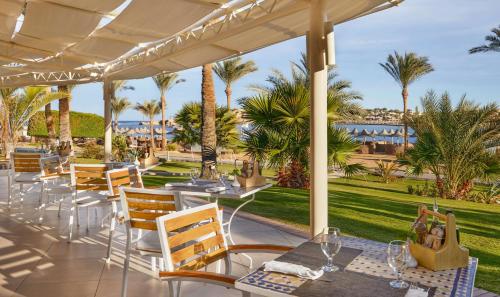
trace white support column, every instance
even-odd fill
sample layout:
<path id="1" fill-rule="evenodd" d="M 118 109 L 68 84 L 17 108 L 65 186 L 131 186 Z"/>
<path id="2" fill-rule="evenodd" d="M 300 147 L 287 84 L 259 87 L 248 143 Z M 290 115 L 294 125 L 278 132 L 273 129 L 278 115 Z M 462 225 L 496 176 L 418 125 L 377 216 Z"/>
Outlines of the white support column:
<path id="1" fill-rule="evenodd" d="M 328 225 L 328 162 L 327 139 L 327 75 L 325 29 L 324 0 L 311 0 L 310 13 L 310 31 L 307 39 L 309 44 L 307 46 L 310 65 L 311 83 L 311 138 L 310 142 L 311 150 L 311 162 L 310 166 L 311 174 L 310 207 L 310 228 L 311 236 L 318 234 Z"/>
<path id="2" fill-rule="evenodd" d="M 112 81 L 104 80 L 103 85 L 104 110 L 105 127 L 104 132 L 104 162 L 110 162 L 112 158 L 112 121 L 111 104 L 111 100 L 113 96 L 113 90 Z"/>

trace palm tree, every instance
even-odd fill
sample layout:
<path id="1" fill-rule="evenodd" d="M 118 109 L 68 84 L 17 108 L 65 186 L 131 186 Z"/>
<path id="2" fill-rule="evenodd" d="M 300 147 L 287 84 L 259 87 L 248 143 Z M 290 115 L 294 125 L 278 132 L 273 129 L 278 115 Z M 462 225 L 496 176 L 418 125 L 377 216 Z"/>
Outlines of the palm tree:
<path id="1" fill-rule="evenodd" d="M 59 133 L 59 137 L 61 142 L 67 142 L 72 143 L 72 139 L 70 119 L 70 107 L 71 93 L 75 86 L 76 85 L 63 85 L 58 87 L 58 92 L 68 93 L 68 96 L 59 100 Z"/>
<path id="2" fill-rule="evenodd" d="M 168 74 L 160 74 L 152 78 L 158 88 L 160 92 L 162 115 L 162 138 L 161 149 L 165 151 L 166 145 L 166 94 L 174 85 L 187 81 L 184 79 L 178 79 L 178 73 L 172 73 Z"/>
<path id="3" fill-rule="evenodd" d="M 399 55 L 396 51 L 393 55 L 389 55 L 387 59 L 386 63 L 379 63 L 393 78 L 398 83 L 402 89 L 404 125 L 404 150 L 406 151 L 408 144 L 407 106 L 408 100 L 408 86 L 423 76 L 433 71 L 434 70 L 427 57 L 420 57 L 415 53 L 411 52 L 403 54 L 405 56 Z"/>
<path id="4" fill-rule="evenodd" d="M 136 106 L 133 108 L 143 114 L 144 116 L 148 117 L 149 121 L 150 130 L 151 146 L 153 150 L 155 149 L 154 132 L 154 120 L 155 116 L 161 113 L 161 107 L 158 102 L 159 101 L 153 100 L 145 100 L 142 104 L 138 103 L 137 102 Z"/>
<path id="5" fill-rule="evenodd" d="M 216 111 L 215 113 L 216 106 L 215 101 L 216 103 L 212 70 L 212 64 L 205 64 L 202 68 L 202 86 L 201 90 L 202 100 L 202 114 L 201 137 L 202 159 L 202 164 L 201 177 L 206 179 L 213 178 L 212 171 L 216 169 L 217 162 L 216 161 L 217 157 L 216 150 L 217 145 L 216 130 Z"/>
<path id="6" fill-rule="evenodd" d="M 18 88 L 2 88 L 0 91 L 1 100 L 0 101 L 1 112 L 0 115 L 2 130 L 2 146 L 4 154 L 8 154 L 9 150 L 8 143 L 10 127 L 9 124 L 10 115 L 9 110 L 10 112 L 10 105 L 13 100 L 14 95 Z"/>
<path id="7" fill-rule="evenodd" d="M 226 86 L 225 90 L 227 101 L 227 108 L 230 109 L 232 92 L 231 85 L 236 81 L 240 79 L 244 76 L 250 73 L 257 71 L 257 67 L 256 67 L 254 62 L 250 60 L 242 64 L 242 58 L 240 57 L 231 59 L 215 64 L 214 69 L 215 74 L 224 82 Z"/>
<path id="8" fill-rule="evenodd" d="M 126 97 L 114 97 L 111 101 L 111 110 L 114 118 L 114 122 L 113 129 L 115 132 L 118 127 L 118 123 L 120 115 L 132 106 L 132 105 Z"/>
<path id="9" fill-rule="evenodd" d="M 7 154 L 11 148 L 16 146 L 19 135 L 22 129 L 37 112 L 51 102 L 66 97 L 68 93 L 58 92 L 49 92 L 46 87 L 26 87 L 20 93 L 7 89 L 2 89 L 2 105 L 5 110 L 4 114 L 8 114 L 8 122 L 5 126 L 7 131 L 5 134 L 8 136 L 3 140 L 7 142 L 6 148 Z"/>
<path id="10" fill-rule="evenodd" d="M 112 83 L 113 97 L 117 92 L 125 90 L 134 90 L 136 89 L 132 86 L 127 85 L 127 82 L 129 81 L 123 80 L 113 80 Z"/>
<path id="11" fill-rule="evenodd" d="M 470 54 L 486 52 L 500 52 L 500 26 L 499 24 L 498 28 L 494 28 L 490 31 L 494 34 L 489 35 L 485 37 L 485 40 L 489 42 L 489 44 L 476 47 L 473 48 L 469 50 Z"/>
<path id="12" fill-rule="evenodd" d="M 409 118 L 409 125 L 414 129 L 417 136 L 417 141 L 414 148 L 408 150 L 407 159 L 402 163 L 409 165 L 408 172 L 412 174 L 421 174 L 426 170 L 430 170 L 435 176 L 437 189 L 442 197 L 457 199 L 465 198 L 472 188 L 474 178 L 487 178 L 492 175 L 500 173 L 500 158 L 494 154 L 494 149 L 500 145 L 500 118 L 498 114 L 498 105 L 493 103 L 483 106 L 479 106 L 463 97 L 454 108 L 448 94 L 444 93 L 440 98 L 433 92 L 429 91 L 422 100 L 423 111 L 421 115 Z"/>
<path id="13" fill-rule="evenodd" d="M 45 114 L 46 130 L 47 128 L 48 143 L 49 147 L 53 149 L 55 148 L 56 134 L 53 116 L 51 107 L 51 103 L 49 103 L 45 106 L 44 110 Z"/>
<path id="14" fill-rule="evenodd" d="M 308 180 L 307 171 L 309 166 L 310 124 L 310 86 L 307 77 L 308 69 L 306 63 L 302 69 L 295 63 L 292 67 L 292 80 L 287 79 L 281 72 L 275 72 L 267 78 L 270 86 L 259 86 L 260 93 L 254 96 L 240 99 L 240 104 L 244 110 L 243 117 L 250 122 L 252 129 L 244 132 L 243 148 L 252 159 L 258 160 L 260 164 L 267 163 L 271 167 L 279 168 L 278 183 L 283 186 L 292 187 L 308 187 Z M 353 118 L 360 111 L 360 107 L 355 103 L 362 97 L 357 93 L 349 90 L 350 83 L 345 81 L 335 81 L 336 73 L 331 69 L 330 74 L 329 87 L 327 92 L 329 129 L 328 133 L 329 155 L 330 164 L 347 170 L 349 156 L 358 146 L 343 129 L 339 129 L 334 126 L 335 120 Z M 348 172 L 353 172 L 355 168 L 351 167 Z"/>
<path id="15" fill-rule="evenodd" d="M 180 129 L 175 129 L 173 141 L 188 146 L 201 143 L 201 119 L 202 115 L 201 108 L 201 104 L 192 102 L 184 105 L 175 117 L 175 120 Z M 237 127 L 238 121 L 236 115 L 225 107 L 216 106 L 216 130 L 217 146 L 225 148 L 234 148 L 238 146 L 239 142 L 239 136 Z"/>

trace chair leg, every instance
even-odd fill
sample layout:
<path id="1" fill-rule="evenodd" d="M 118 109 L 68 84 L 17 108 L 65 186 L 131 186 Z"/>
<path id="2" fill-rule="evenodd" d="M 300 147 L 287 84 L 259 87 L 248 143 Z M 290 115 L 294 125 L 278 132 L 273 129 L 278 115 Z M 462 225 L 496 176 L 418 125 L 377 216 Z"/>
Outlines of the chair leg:
<path id="1" fill-rule="evenodd" d="M 72 238 L 73 229 L 75 214 L 75 208 L 78 208 L 72 200 L 72 204 L 71 206 L 69 219 L 68 232 L 68 243 L 71 242 Z"/>
<path id="2" fill-rule="evenodd" d="M 112 201 L 112 205 L 111 203 L 112 208 L 112 212 L 110 218 L 110 224 L 109 235 L 107 251 L 106 262 L 110 263 L 109 262 L 110 260 L 112 247 L 113 235 L 116 225 L 117 206 L 116 201 Z"/>
<path id="3" fill-rule="evenodd" d="M 178 281 L 177 284 L 177 297 L 180 297 L 181 295 L 181 286 L 182 282 L 180 281 Z"/>
<path id="4" fill-rule="evenodd" d="M 8 209 L 9 211 L 11 207 L 12 195 L 12 188 L 11 190 L 12 185 L 11 180 L 11 176 L 9 172 L 8 177 Z"/>
<path id="5" fill-rule="evenodd" d="M 175 297 L 174 294 L 174 285 L 173 281 L 167 281 L 168 285 L 169 293 L 169 297 Z"/>
<path id="6" fill-rule="evenodd" d="M 59 219 L 60 217 L 62 203 L 64 199 L 63 197 L 65 196 L 61 195 L 59 198 L 58 214 L 57 215 Z"/>
<path id="7" fill-rule="evenodd" d="M 20 203 L 23 204 L 24 196 L 24 185 L 21 183 L 19 186 L 19 191 L 20 191 L 19 193 Z"/>
<path id="8" fill-rule="evenodd" d="M 89 213 L 89 207 L 86 207 L 86 217 L 87 215 L 86 230 L 88 234 L 89 230 L 89 223 L 90 225 L 89 218 L 90 220 Z"/>
<path id="9" fill-rule="evenodd" d="M 41 190 L 39 198 L 39 220 L 38 218 L 39 224 L 42 224 L 45 210 L 46 204 L 47 203 L 49 203 L 48 198 L 49 200 L 49 196 L 46 192 L 45 194 L 45 184 L 43 181 L 41 185 Z M 45 202 L 44 199 L 44 193 L 46 197 Z"/>
<path id="10" fill-rule="evenodd" d="M 132 229 L 127 226 L 126 225 L 126 230 L 127 236 L 125 250 L 125 258 L 123 271 L 122 288 L 121 293 L 121 297 L 126 297 L 127 295 L 128 279 L 128 273 L 130 257 L 130 249 L 132 237 Z"/>

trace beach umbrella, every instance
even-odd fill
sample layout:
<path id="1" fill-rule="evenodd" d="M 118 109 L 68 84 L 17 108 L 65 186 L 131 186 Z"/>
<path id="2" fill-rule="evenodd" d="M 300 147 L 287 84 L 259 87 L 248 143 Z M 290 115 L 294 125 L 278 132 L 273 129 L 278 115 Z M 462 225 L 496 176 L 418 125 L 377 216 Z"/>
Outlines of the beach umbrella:
<path id="1" fill-rule="evenodd" d="M 374 129 L 370 132 L 370 136 L 371 136 L 373 141 L 375 141 L 375 137 L 378 136 L 379 133 L 378 133 L 376 129 Z"/>
<path id="2" fill-rule="evenodd" d="M 358 137 L 359 132 L 357 128 L 354 128 L 351 133 L 352 135 L 356 137 L 357 135 Z"/>
<path id="3" fill-rule="evenodd" d="M 370 135 L 370 133 L 365 129 L 363 129 L 360 134 L 360 136 L 363 136 L 363 145 L 366 141 L 366 137 Z"/>
<path id="4" fill-rule="evenodd" d="M 401 131 L 403 130 L 398 130 L 391 136 L 396 137 L 397 137 L 398 143 L 399 145 L 399 142 L 400 138 L 404 136 L 403 132 Z"/>
<path id="5" fill-rule="evenodd" d="M 154 130 L 155 134 L 161 135 L 162 133 L 162 129 L 160 128 L 155 128 Z"/>
<path id="6" fill-rule="evenodd" d="M 384 140 L 387 144 L 387 136 L 388 136 L 392 135 L 384 128 L 380 134 L 380 135 L 384 137 Z"/>

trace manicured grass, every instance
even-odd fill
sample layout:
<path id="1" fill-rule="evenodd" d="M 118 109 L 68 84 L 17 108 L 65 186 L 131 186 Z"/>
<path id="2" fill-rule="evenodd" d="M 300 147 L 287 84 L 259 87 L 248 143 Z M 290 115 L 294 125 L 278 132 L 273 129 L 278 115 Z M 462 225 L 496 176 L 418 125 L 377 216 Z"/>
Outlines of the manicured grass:
<path id="1" fill-rule="evenodd" d="M 386 242 L 395 239 L 405 239 L 411 223 L 416 218 L 418 203 L 426 203 L 430 208 L 433 199 L 407 194 L 407 185 L 423 185 L 425 182 L 409 179 L 399 180 L 390 184 L 381 183 L 377 177 L 370 176 L 347 179 L 331 179 L 329 186 L 329 224 L 340 228 L 343 233 L 350 235 Z M 460 230 L 462 244 L 469 248 L 472 256 L 479 258 L 479 266 L 476 281 L 477 286 L 500 294 L 500 206 L 461 201 L 444 200 L 440 199 L 439 204 L 441 209 L 451 209 L 455 212 Z M 307 231 L 309 220 L 309 191 L 304 190 L 273 187 L 256 194 L 256 201 L 246 206 L 244 211 L 285 222 Z M 169 181 L 175 181 L 187 179 L 176 177 L 143 176 L 147 186 L 159 186 Z M 219 200 L 221 204 L 234 208 L 243 201 L 227 200 Z M 174 167 L 170 162 L 169 171 Z"/>
<path id="2" fill-rule="evenodd" d="M 80 164 L 99 164 L 104 162 L 102 160 L 87 158 L 76 158 L 74 162 Z"/>
<path id="3" fill-rule="evenodd" d="M 200 168 L 200 162 L 175 162 L 165 162 L 153 169 L 156 170 L 165 171 L 175 173 L 189 173 L 192 168 Z M 234 169 L 234 164 L 218 164 L 218 170 L 222 172 L 227 171 L 230 175 Z M 264 169 L 262 175 L 269 177 L 273 177 L 275 174 L 275 170 L 271 169 Z"/>

